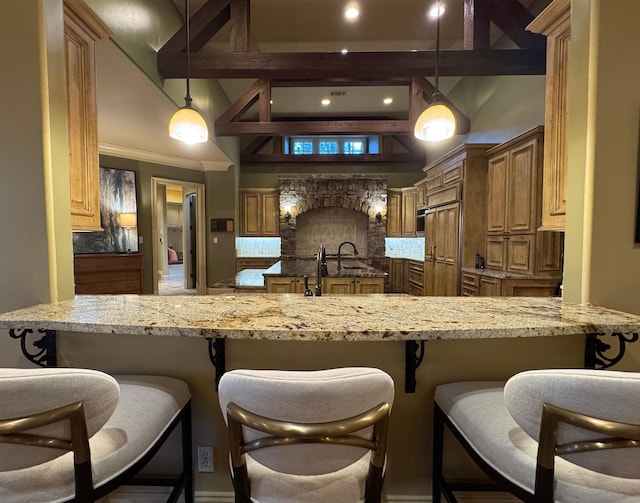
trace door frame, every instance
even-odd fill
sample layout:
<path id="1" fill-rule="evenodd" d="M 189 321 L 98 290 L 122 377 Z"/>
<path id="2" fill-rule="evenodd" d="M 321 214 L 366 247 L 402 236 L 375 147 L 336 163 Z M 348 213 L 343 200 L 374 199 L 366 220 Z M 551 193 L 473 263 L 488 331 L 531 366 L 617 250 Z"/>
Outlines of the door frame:
<path id="1" fill-rule="evenodd" d="M 151 177 L 151 201 L 152 223 L 152 261 L 153 293 L 158 296 L 158 273 L 159 269 L 158 256 L 159 237 L 157 228 L 158 224 L 157 205 L 158 202 L 157 193 L 159 187 L 168 185 L 179 186 L 191 193 L 195 193 L 196 197 L 196 275 L 196 294 L 205 295 L 207 291 L 206 275 L 206 226 L 205 203 L 205 185 L 201 183 L 155 177 Z"/>

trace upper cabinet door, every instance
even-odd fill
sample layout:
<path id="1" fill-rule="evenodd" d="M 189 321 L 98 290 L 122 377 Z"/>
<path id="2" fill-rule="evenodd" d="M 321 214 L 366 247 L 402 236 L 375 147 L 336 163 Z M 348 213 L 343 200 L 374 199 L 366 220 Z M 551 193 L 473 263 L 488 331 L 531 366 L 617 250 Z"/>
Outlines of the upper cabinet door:
<path id="1" fill-rule="evenodd" d="M 547 36 L 547 63 L 545 101 L 545 142 L 541 230 L 565 230 L 566 198 L 567 135 L 567 88 L 571 19 L 571 0 L 553 0 L 526 28 L 531 31 Z"/>
<path id="2" fill-rule="evenodd" d="M 488 168 L 487 230 L 490 233 L 502 233 L 506 232 L 507 226 L 506 222 L 507 208 L 507 191 L 508 163 L 509 159 L 508 152 L 489 159 Z"/>
<path id="3" fill-rule="evenodd" d="M 240 233 L 241 236 L 264 236 L 277 237 L 279 234 L 279 196 L 277 191 L 272 189 L 244 189 L 240 191 L 240 220 L 241 224 Z"/>
<path id="4" fill-rule="evenodd" d="M 95 61 L 95 41 L 110 36 L 111 32 L 106 26 L 82 0 L 64 0 L 64 31 L 67 89 L 70 191 L 71 201 L 71 219 L 72 229 L 83 231 L 101 230 L 100 217 L 98 145 Z"/>
<path id="5" fill-rule="evenodd" d="M 509 160 L 510 165 L 508 181 L 507 220 L 506 218 L 507 227 L 506 231 L 510 233 L 533 233 L 536 229 L 536 206 L 538 171 L 538 140 L 534 139 L 510 151 Z"/>

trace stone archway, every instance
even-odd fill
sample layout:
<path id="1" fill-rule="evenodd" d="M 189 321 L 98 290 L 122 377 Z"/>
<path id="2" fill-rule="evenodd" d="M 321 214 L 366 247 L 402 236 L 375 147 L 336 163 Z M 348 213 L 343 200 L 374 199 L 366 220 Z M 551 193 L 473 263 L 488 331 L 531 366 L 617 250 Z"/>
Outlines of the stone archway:
<path id="1" fill-rule="evenodd" d="M 297 217 L 307 211 L 325 208 L 344 208 L 364 213 L 367 217 L 367 254 L 369 258 L 380 258 L 384 256 L 385 247 L 386 225 L 387 190 L 388 183 L 387 178 L 375 178 L 364 175 L 322 175 L 280 177 L 280 234 L 283 257 L 296 257 Z M 290 217 L 285 217 L 288 210 Z"/>

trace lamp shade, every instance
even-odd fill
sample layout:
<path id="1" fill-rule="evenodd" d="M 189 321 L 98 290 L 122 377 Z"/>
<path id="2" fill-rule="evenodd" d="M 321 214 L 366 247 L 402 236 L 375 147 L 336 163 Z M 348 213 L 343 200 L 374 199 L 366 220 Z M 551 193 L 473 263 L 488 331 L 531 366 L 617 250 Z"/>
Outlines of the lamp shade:
<path id="1" fill-rule="evenodd" d="M 169 124 L 169 133 L 171 137 L 190 145 L 198 143 L 202 143 L 208 141 L 208 129 L 206 123 L 200 114 L 194 109 L 188 106 L 179 109 L 173 116 Z"/>
<path id="2" fill-rule="evenodd" d="M 121 227 L 126 228 L 132 228 L 137 226 L 137 220 L 136 213 L 121 213 L 119 216 L 119 222 Z"/>
<path id="3" fill-rule="evenodd" d="M 434 103 L 423 111 L 417 120 L 414 129 L 414 136 L 420 140 L 434 142 L 444 140 L 450 138 L 454 135 L 456 127 L 456 123 L 454 115 L 448 107 L 441 103 Z"/>

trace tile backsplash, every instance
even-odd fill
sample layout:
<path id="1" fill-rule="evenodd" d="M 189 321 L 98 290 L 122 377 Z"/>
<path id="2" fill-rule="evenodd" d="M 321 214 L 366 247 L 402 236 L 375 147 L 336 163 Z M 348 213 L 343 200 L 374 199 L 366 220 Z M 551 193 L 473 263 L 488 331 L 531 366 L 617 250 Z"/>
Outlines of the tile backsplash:
<path id="1" fill-rule="evenodd" d="M 392 258 L 404 258 L 421 261 L 424 260 L 425 245 L 425 241 L 424 237 L 420 237 L 416 238 L 385 238 L 385 256 Z"/>
<path id="2" fill-rule="evenodd" d="M 257 238 L 247 237 L 236 237 L 236 257 L 280 257 L 281 253 L 281 238 L 273 238 L 261 237 Z"/>

